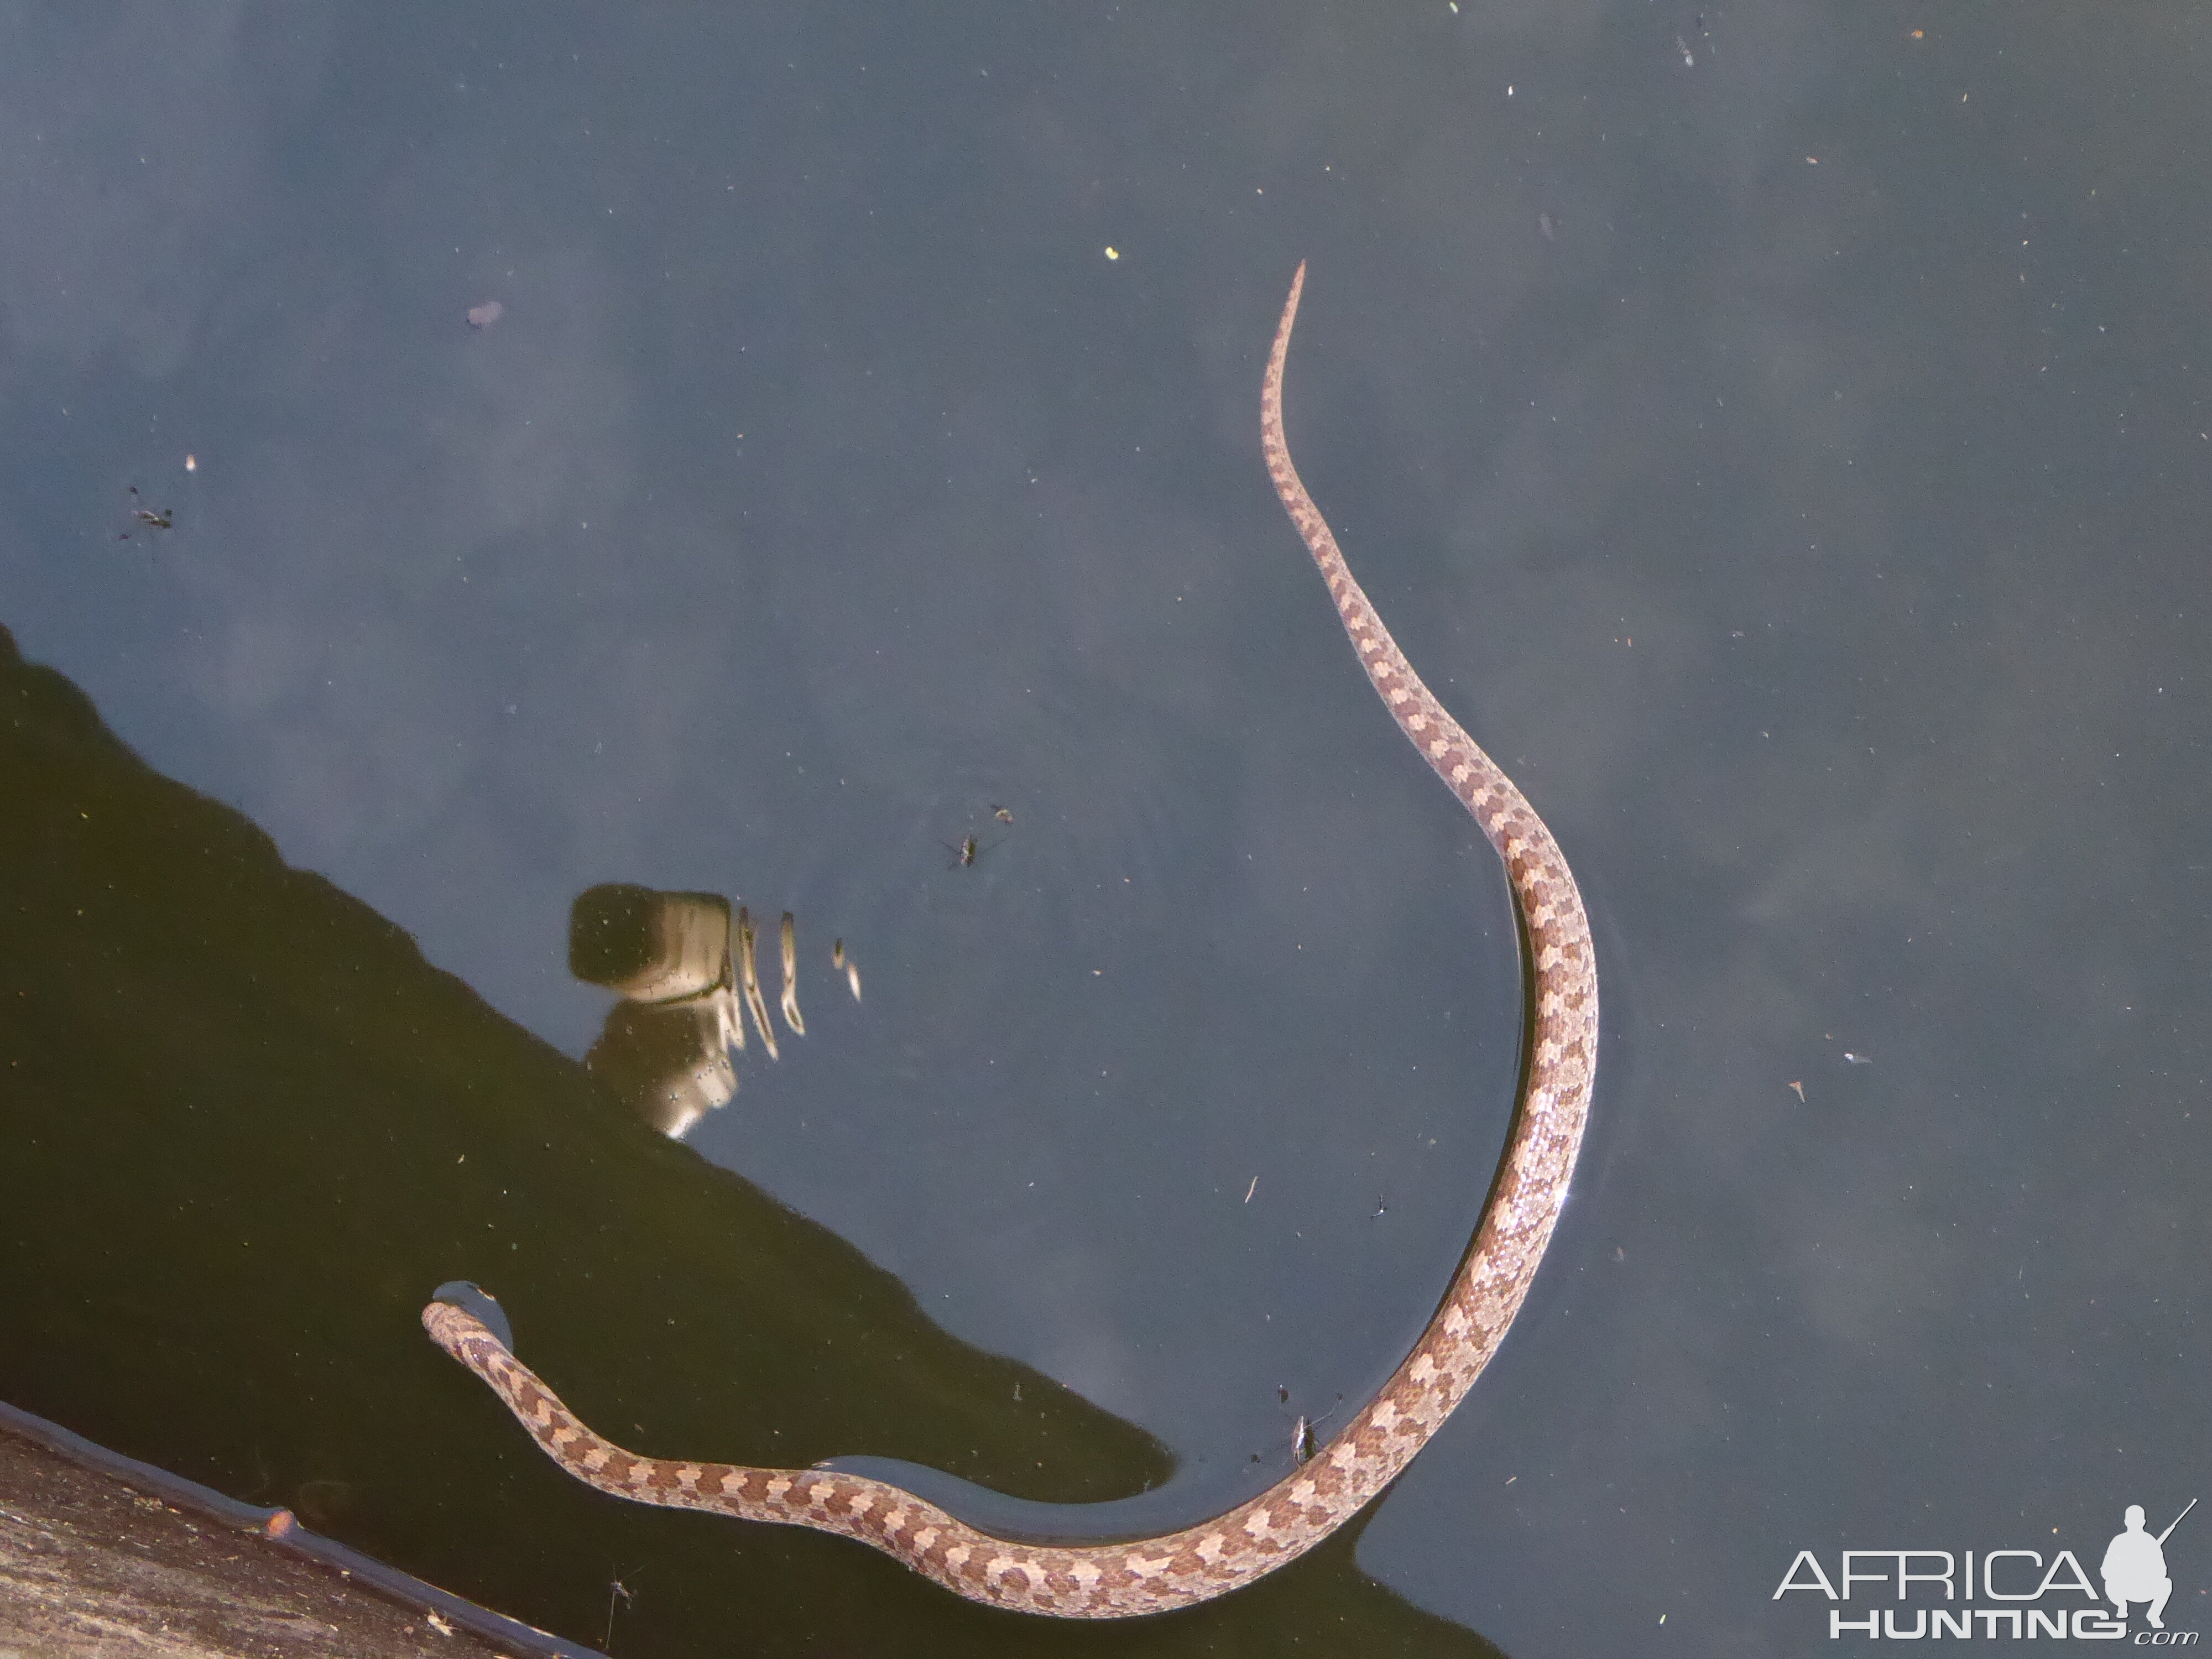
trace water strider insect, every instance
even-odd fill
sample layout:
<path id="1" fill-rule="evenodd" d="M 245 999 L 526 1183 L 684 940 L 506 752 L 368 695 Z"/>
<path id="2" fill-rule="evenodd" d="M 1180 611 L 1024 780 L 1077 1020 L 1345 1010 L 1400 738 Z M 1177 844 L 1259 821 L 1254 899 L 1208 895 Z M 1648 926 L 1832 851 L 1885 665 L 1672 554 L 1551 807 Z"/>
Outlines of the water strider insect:
<path id="1" fill-rule="evenodd" d="M 605 1631 L 603 1636 L 602 1651 L 611 1653 L 611 1636 L 617 1600 L 618 1596 L 625 1607 L 634 1603 L 635 1595 L 618 1577 L 610 1576 L 610 1593 Z"/>
<path id="2" fill-rule="evenodd" d="M 1319 1425 L 1335 1413 L 1333 1410 L 1316 1418 L 1310 1418 L 1303 1413 L 1297 1414 L 1291 1433 L 1290 1446 L 1293 1468 L 1302 1465 L 1312 1456 L 1317 1449 L 1316 1431 Z M 1287 1404 L 1291 1393 L 1286 1385 L 1278 1385 L 1279 1404 Z M 1255 1454 L 1252 1461 L 1259 1462 L 1258 1455 Z M 1340 1405 L 1343 1397 L 1340 1393 L 1338 1399 Z"/>
<path id="3" fill-rule="evenodd" d="M 983 852 L 989 850 L 998 843 L 981 843 L 974 833 L 967 834 L 958 843 L 943 843 L 953 860 L 955 867 L 965 867 L 974 865 Z"/>
<path id="4" fill-rule="evenodd" d="M 127 490 L 132 502 L 129 513 L 135 526 L 165 532 L 174 527 L 173 508 L 166 507 L 156 509 L 145 506 L 136 486 L 130 486 Z M 133 532 L 126 530 L 118 533 L 118 540 L 131 540 Z"/>

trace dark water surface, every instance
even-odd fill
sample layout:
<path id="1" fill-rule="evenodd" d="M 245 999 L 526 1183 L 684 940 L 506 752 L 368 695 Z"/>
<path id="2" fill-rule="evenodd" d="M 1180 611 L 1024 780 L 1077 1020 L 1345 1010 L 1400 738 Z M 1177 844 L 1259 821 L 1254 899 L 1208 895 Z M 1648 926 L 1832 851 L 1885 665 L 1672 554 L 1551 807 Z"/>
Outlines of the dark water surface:
<path id="1" fill-rule="evenodd" d="M 1759 1655 L 1809 1650 L 1876 1602 L 1774 1593 L 1799 1552 L 2024 1550 L 2097 1568 L 2129 1503 L 2161 1529 L 2207 1480 L 2205 950 L 2212 220 L 2203 9 L 1437 4 L 1412 7 L 95 8 L 11 14 L 0 59 L 0 620 L 13 634 L 0 763 L 0 1395 L 573 1636 L 631 1654 L 1070 1650 Z M 441 1279 L 489 1285 L 555 1386 L 641 1450 L 768 1462 L 889 1455 L 1055 1504 L 1133 1496 L 1162 1522 L 1199 1519 L 1282 1473 L 1294 1422 L 1371 1391 L 1428 1316 L 1480 1207 L 1516 1077 L 1518 964 L 1496 861 L 1375 703 L 1259 462 L 1256 388 L 1278 307 L 1297 261 L 1312 262 L 1288 398 L 1300 465 L 1407 653 L 1553 823 L 1597 927 L 1607 1027 L 1591 1143 L 1550 1261 L 1499 1361 L 1358 1535 L 1213 1608 L 1114 1629 L 1054 1628 L 968 1607 L 842 1540 L 620 1506 L 562 1478 L 413 1322 Z M 808 1027 L 679 1146 L 621 1115 L 580 1065 L 610 1000 L 566 970 L 570 902 L 605 881 L 718 892 L 798 920 Z M 2212 1510 L 2170 1538 L 2171 1628 L 2212 1625 Z M 856 1005 L 828 960 L 841 937 L 866 982 Z"/>

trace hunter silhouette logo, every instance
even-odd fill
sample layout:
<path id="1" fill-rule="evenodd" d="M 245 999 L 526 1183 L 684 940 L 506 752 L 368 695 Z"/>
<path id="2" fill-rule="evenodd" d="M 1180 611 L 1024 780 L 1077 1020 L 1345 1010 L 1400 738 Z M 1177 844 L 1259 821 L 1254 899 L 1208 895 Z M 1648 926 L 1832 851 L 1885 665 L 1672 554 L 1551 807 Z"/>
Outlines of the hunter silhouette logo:
<path id="1" fill-rule="evenodd" d="M 2130 1640 L 2136 1647 L 2195 1646 L 2200 1632 L 2167 1630 L 2163 1617 L 2175 1586 L 2165 1557 L 2165 1544 L 2199 1501 L 2192 1498 L 2160 1533 L 2150 1533 L 2143 1505 L 2125 1506 L 2121 1533 L 2112 1535 L 2099 1565 L 2101 1595 L 2075 1551 L 2014 1548 L 1953 1551 L 1927 1548 L 1847 1549 L 1840 1552 L 1832 1578 L 1813 1551 L 1799 1550 L 1771 1598 L 1777 1602 L 1804 1592 L 1828 1603 L 1828 1638 L 1856 1635 L 1880 1638 Z M 2130 1608 L 2141 1607 L 2145 1627 L 2130 1634 Z"/>
<path id="2" fill-rule="evenodd" d="M 2124 1514 L 2124 1530 L 2112 1540 L 2102 1562 L 2101 1575 L 2106 1595 L 2120 1620 L 2127 1620 L 2130 1602 L 2149 1602 L 2147 1620 L 2153 1631 L 2164 1629 L 2162 1614 L 2173 1588 L 2163 1556 L 2163 1543 L 2197 1501 L 2193 1498 L 2172 1523 L 2154 1537 L 2145 1533 L 2145 1512 L 2142 1505 L 2130 1505 Z"/>

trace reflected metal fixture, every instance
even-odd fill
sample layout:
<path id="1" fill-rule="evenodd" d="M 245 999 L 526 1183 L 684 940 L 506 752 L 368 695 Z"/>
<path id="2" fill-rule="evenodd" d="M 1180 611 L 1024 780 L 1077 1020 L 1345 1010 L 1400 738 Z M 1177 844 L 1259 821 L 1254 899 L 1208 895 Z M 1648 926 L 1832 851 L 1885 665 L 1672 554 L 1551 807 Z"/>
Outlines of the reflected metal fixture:
<path id="1" fill-rule="evenodd" d="M 568 964 L 576 979 L 612 990 L 620 997 L 584 1060 L 647 1123 L 672 1139 L 682 1139 L 701 1118 L 734 1098 L 740 1083 L 732 1053 L 745 1050 L 747 1011 L 771 1059 L 781 1058 L 756 963 L 757 938 L 749 909 L 717 893 L 662 890 L 620 883 L 598 884 L 578 896 L 572 907 Z M 792 1033 L 805 1034 L 798 1001 L 795 919 L 787 911 L 781 922 L 781 1012 Z"/>

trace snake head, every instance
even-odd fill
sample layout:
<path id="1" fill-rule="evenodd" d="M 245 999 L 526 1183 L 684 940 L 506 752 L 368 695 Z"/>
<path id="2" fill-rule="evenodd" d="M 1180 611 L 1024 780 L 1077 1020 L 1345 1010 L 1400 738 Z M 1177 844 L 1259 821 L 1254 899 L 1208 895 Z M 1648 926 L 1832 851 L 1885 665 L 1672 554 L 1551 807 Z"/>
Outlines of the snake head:
<path id="1" fill-rule="evenodd" d="M 481 1333 L 510 1354 L 514 1352 L 511 1323 L 495 1297 L 471 1281 L 456 1280 L 440 1285 L 421 1316 L 425 1328 L 440 1345 L 453 1352 L 456 1343 Z"/>

